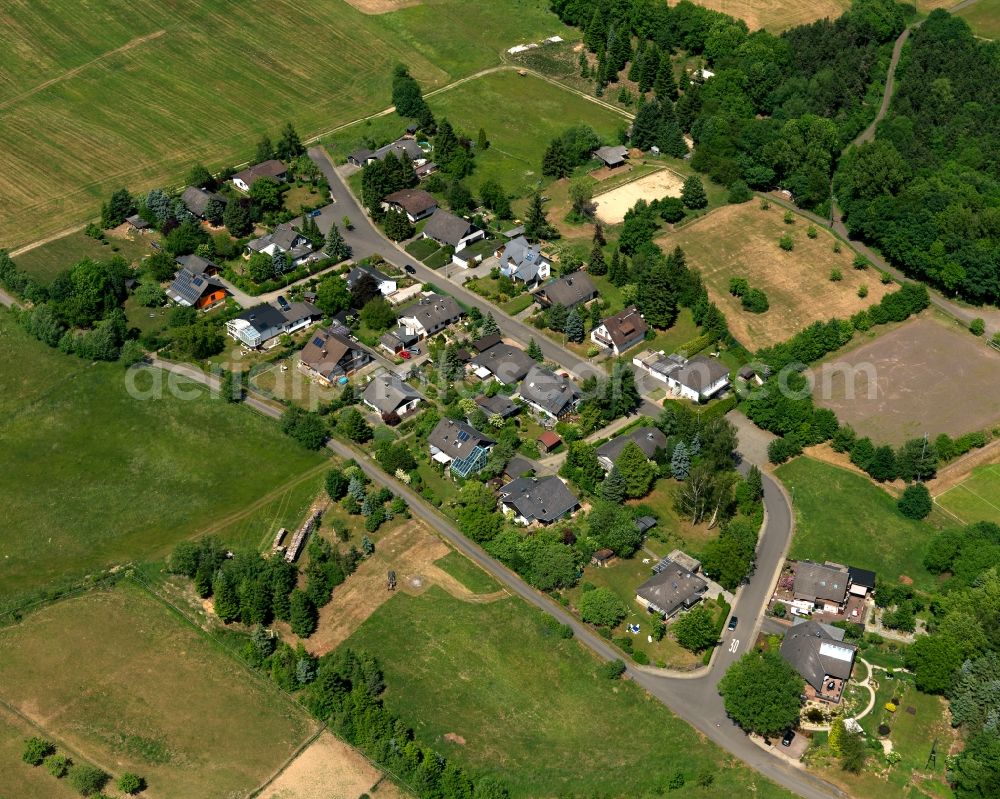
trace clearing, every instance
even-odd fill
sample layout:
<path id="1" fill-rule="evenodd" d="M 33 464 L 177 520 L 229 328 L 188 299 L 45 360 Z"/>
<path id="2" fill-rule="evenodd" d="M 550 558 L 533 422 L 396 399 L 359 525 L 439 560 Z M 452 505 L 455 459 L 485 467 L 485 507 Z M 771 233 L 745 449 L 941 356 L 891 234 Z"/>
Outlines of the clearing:
<path id="1" fill-rule="evenodd" d="M 142 236 L 135 234 L 129 235 L 120 228 L 107 232 L 105 241 L 99 241 L 87 236 L 81 231 L 58 238 L 17 255 L 14 259 L 19 268 L 44 283 L 48 283 L 60 273 L 85 258 L 108 261 L 115 255 L 121 256 L 134 266 L 144 257 L 153 253 L 150 242 L 159 240 L 159 234 Z"/>
<path id="2" fill-rule="evenodd" d="M 1000 38 L 1000 0 L 980 0 L 956 13 L 967 22 L 975 35 L 983 38 L 994 39 Z"/>
<path id="3" fill-rule="evenodd" d="M 90 364 L 47 347 L 25 334 L 6 311 L 0 314 L 0 415 L 5 479 L 0 484 L 0 507 L 4 508 L 6 534 L 0 543 L 5 601 L 43 587 L 50 588 L 113 564 L 162 556 L 178 541 L 210 527 L 225 527 L 247 535 L 230 537 L 230 545 L 259 547 L 273 532 L 267 522 L 249 523 L 250 513 L 285 517 L 280 505 L 300 482 L 323 470 L 328 460 L 289 441 L 274 424 L 245 407 L 234 407 L 183 379 L 175 382 L 184 398 L 171 392 L 164 373 L 150 370 L 137 379 L 137 386 L 148 387 L 157 378 L 164 379 L 162 396 L 139 400 L 130 396 L 121 364 Z"/>
<path id="4" fill-rule="evenodd" d="M 318 630 L 305 642 L 310 652 L 321 655 L 334 649 L 350 636 L 393 595 L 386 587 L 388 570 L 395 570 L 397 577 L 397 590 L 413 595 L 421 594 L 433 585 L 439 586 L 457 599 L 467 602 L 492 602 L 509 596 L 486 573 L 431 532 L 422 521 L 408 521 L 377 541 L 375 553 L 361 563 L 356 571 L 341 585 L 335 589 L 330 603 L 320 609 Z"/>
<path id="5" fill-rule="evenodd" d="M 863 345 L 835 355 L 813 370 L 816 380 L 814 399 L 818 405 L 832 409 L 843 423 L 850 423 L 860 435 L 870 436 L 876 443 L 902 444 L 905 440 L 929 434 L 931 438 L 943 432 L 953 436 L 988 428 L 1000 421 L 1000 405 L 997 401 L 996 380 L 1000 370 L 1000 354 L 986 346 L 984 342 L 954 325 L 925 314 L 909 321 Z"/>
<path id="6" fill-rule="evenodd" d="M 640 198 L 648 202 L 668 196 L 673 197 L 680 197 L 684 178 L 669 169 L 665 168 L 661 170 L 632 181 L 603 194 L 597 194 L 594 198 L 597 218 L 606 224 L 618 224 L 623 221 L 626 213 Z M 595 188 L 599 189 L 600 183 Z"/>
<path id="7" fill-rule="evenodd" d="M 345 646 L 375 654 L 386 672 L 386 705 L 414 728 L 419 739 L 478 774 L 490 773 L 503 780 L 514 798 L 547 796 L 642 796 L 656 794 L 677 769 L 691 782 L 703 771 L 715 774 L 712 795 L 783 797 L 788 794 L 727 756 L 630 682 L 609 681 L 596 675 L 597 662 L 577 641 L 562 639 L 543 619 L 543 614 L 515 598 L 484 604 L 461 602 L 435 586 L 417 597 L 397 592 L 348 639 Z"/>
<path id="8" fill-rule="evenodd" d="M 0 195 L 0 247 L 15 247 L 96 216 L 101 201 L 120 185 L 138 191 L 164 185 L 177 186 L 195 160 L 216 168 L 252 157 L 257 140 L 265 131 L 275 140 L 282 125 L 290 119 L 304 139 L 389 106 L 392 65 L 403 62 L 427 90 L 500 63 L 502 51 L 515 44 L 538 40 L 566 30 L 543 0 L 492 0 L 468 14 L 465 0 L 443 0 L 371 16 L 340 0 L 306 6 L 285 0 L 261 5 L 215 0 L 162 3 L 155 0 L 103 0 L 81 16 L 78 3 L 67 0 L 5 4 L 0 36 Z"/>
<path id="9" fill-rule="evenodd" d="M 987 464 L 974 469 L 970 475 L 961 482 L 934 496 L 935 502 L 951 516 L 963 524 L 968 524 L 985 521 L 1000 524 L 1000 464 Z"/>
<path id="10" fill-rule="evenodd" d="M 279 775 L 259 795 L 259 799 L 359 799 L 364 796 L 373 795 L 378 799 L 404 799 L 410 795 L 388 780 L 363 754 L 325 730 Z"/>
<path id="11" fill-rule="evenodd" d="M 365 14 L 372 15 L 376 15 L 383 14 L 418 5 L 423 1 L 421 0 L 346 0 L 351 6 Z"/>
<path id="12" fill-rule="evenodd" d="M 216 642 L 196 630 L 138 586 L 126 581 L 113 590 L 92 592 L 48 606 L 28 616 L 20 624 L 0 630 L 0 698 L 36 723 L 54 740 L 114 775 L 130 770 L 147 778 L 151 794 L 162 799 L 245 795 L 269 777 L 317 729 L 314 722 L 272 684 L 249 672 L 221 650 Z M 4 773 L 23 767 L 4 763 Z M 54 791 L 56 781 L 46 774 Z"/>
<path id="13" fill-rule="evenodd" d="M 824 18 L 837 19 L 850 5 L 850 0 L 809 0 L 805 3 L 800 0 L 693 0 L 695 4 L 745 20 L 751 31 L 763 28 L 776 32 Z"/>
<path id="14" fill-rule="evenodd" d="M 775 473 L 788 489 L 792 498 L 796 521 L 795 534 L 789 554 L 790 559 L 829 560 L 875 571 L 881 579 L 894 581 L 904 574 L 912 579 L 917 587 L 928 589 L 934 585 L 934 579 L 925 570 L 922 563 L 926 545 L 945 519 L 936 513 L 924 521 L 914 521 L 906 518 L 897 510 L 895 497 L 871 483 L 868 478 L 807 456 L 801 456 L 775 469 Z"/>
<path id="15" fill-rule="evenodd" d="M 784 224 L 785 209 L 773 204 L 765 211 L 753 200 L 742 204 L 725 206 L 656 240 L 666 252 L 680 245 L 687 257 L 687 263 L 701 272 L 711 299 L 724 313 L 734 337 L 749 350 L 754 351 L 786 340 L 813 322 L 833 317 L 846 318 L 878 301 L 896 285 L 883 286 L 878 273 L 875 269 L 857 270 L 852 267 L 853 252 L 845 245 L 840 253 L 832 251 L 836 238 L 822 227 L 816 226 L 817 237 L 811 240 L 806 233 L 810 223 L 803 217 L 794 214 L 794 224 Z M 729 280 L 734 277 L 744 277 L 751 287 L 763 290 L 770 303 L 769 311 L 759 314 L 743 310 L 739 298 L 729 294 Z M 794 250 L 785 253 L 778 245 L 779 238 L 786 234 L 793 236 Z M 834 282 L 828 278 L 834 268 L 841 270 L 842 280 Z M 857 295 L 860 285 L 868 285 L 869 294 L 865 299 Z"/>

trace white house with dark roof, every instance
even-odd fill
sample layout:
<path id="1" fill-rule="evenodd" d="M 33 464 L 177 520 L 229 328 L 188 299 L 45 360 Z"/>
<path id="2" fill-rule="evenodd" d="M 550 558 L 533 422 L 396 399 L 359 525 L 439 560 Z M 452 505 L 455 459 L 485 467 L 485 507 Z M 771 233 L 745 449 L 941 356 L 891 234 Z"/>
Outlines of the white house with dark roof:
<path id="1" fill-rule="evenodd" d="M 728 368 L 716 359 L 699 356 L 689 359 L 677 354 L 665 355 L 662 351 L 657 352 L 646 350 L 637 354 L 633 359 L 632 364 L 665 384 L 674 395 L 696 402 L 710 398 L 727 388 L 730 384 Z"/>
<path id="2" fill-rule="evenodd" d="M 280 160 L 270 159 L 238 172 L 232 176 L 231 180 L 236 187 L 244 192 L 249 192 L 250 188 L 258 179 L 265 178 L 284 183 L 287 173 L 287 168 Z"/>
<path id="3" fill-rule="evenodd" d="M 579 500 L 559 477 L 553 475 L 544 477 L 518 477 L 502 487 L 499 492 L 499 501 L 502 512 L 519 524 L 524 525 L 536 524 L 547 525 L 559 520 L 579 508 Z"/>
<path id="4" fill-rule="evenodd" d="M 212 192 L 200 187 L 188 186 L 181 195 L 181 199 L 185 206 L 192 214 L 200 219 L 204 219 L 211 203 L 215 202 L 224 208 L 227 203 L 226 198 L 218 193 Z"/>
<path id="5" fill-rule="evenodd" d="M 521 282 L 531 289 L 550 278 L 552 262 L 543 256 L 539 244 L 531 245 L 523 235 L 519 235 L 510 240 L 495 252 L 499 262 L 498 267 L 501 273 L 515 282 Z"/>
<path id="6" fill-rule="evenodd" d="M 538 303 L 544 307 L 548 307 L 552 305 L 562 305 L 569 309 L 588 302 L 597 296 L 597 291 L 590 277 L 585 272 L 575 272 L 546 284 L 536 291 L 533 295 Z"/>
<path id="7" fill-rule="evenodd" d="M 519 397 L 548 422 L 553 423 L 574 410 L 581 400 L 581 394 L 577 386 L 571 381 L 537 364 L 533 364 L 523 379 L 515 396 Z"/>
<path id="8" fill-rule="evenodd" d="M 683 610 L 688 610 L 700 601 L 708 589 L 707 582 L 679 563 L 664 557 L 655 568 L 652 576 L 636 589 L 636 601 L 650 613 L 668 618 Z"/>
<path id="9" fill-rule="evenodd" d="M 845 630 L 812 620 L 796 619 L 789 631 L 785 633 L 779 650 L 781 657 L 801 675 L 811 689 L 818 700 L 839 704 L 845 686 L 851 675 L 858 646 L 844 640 Z"/>
<path id="10" fill-rule="evenodd" d="M 258 252 L 263 253 L 272 257 L 279 252 L 287 255 L 294 266 L 300 265 L 313 257 L 314 249 L 308 238 L 295 229 L 292 222 L 278 224 L 273 231 L 247 243 L 247 249 L 244 257 L 248 257 Z"/>
<path id="11" fill-rule="evenodd" d="M 479 471 L 485 466 L 495 440 L 477 430 L 466 422 L 445 418 L 439 421 L 428 437 L 427 441 L 431 457 L 435 462 L 450 466 L 451 471 L 463 478 Z"/>
<path id="12" fill-rule="evenodd" d="M 395 373 L 385 371 L 377 373 L 369 382 L 362 393 L 362 400 L 365 405 L 378 413 L 384 418 L 393 413 L 403 417 L 413 412 L 423 399 L 422 395 Z"/>
<path id="13" fill-rule="evenodd" d="M 632 306 L 616 314 L 606 318 L 596 327 L 591 331 L 590 338 L 596 344 L 611 351 L 615 356 L 643 342 L 649 327 L 636 306 Z"/>
<path id="14" fill-rule="evenodd" d="M 415 223 L 432 215 L 438 208 L 436 199 L 429 193 L 421 189 L 412 189 L 408 188 L 391 193 L 384 198 L 382 204 L 383 209 L 387 211 L 402 211 L 411 223 Z"/>
<path id="15" fill-rule="evenodd" d="M 358 342 L 332 328 L 316 332 L 299 354 L 298 363 L 300 371 L 324 385 L 331 385 L 342 378 L 348 377 L 372 361 L 372 356 L 366 348 Z"/>
<path id="16" fill-rule="evenodd" d="M 356 265 L 349 272 L 346 279 L 347 283 L 349 289 L 353 289 L 356 283 L 365 275 L 371 276 L 377 285 L 380 292 L 384 297 L 394 293 L 397 289 L 397 280 L 386 275 L 379 270 L 369 265 Z"/>
<path id="17" fill-rule="evenodd" d="M 467 220 L 442 209 L 438 209 L 429 219 L 422 232 L 422 237 L 431 239 L 444 246 L 452 246 L 456 252 L 460 252 L 469 244 L 485 238 L 486 233 Z"/>
<path id="18" fill-rule="evenodd" d="M 650 426 L 640 426 L 626 433 L 611 439 L 596 449 L 597 460 L 606 471 L 610 471 L 622 452 L 629 443 L 635 443 L 647 458 L 652 460 L 658 449 L 665 449 L 667 444 L 666 436 L 658 428 Z"/>
<path id="19" fill-rule="evenodd" d="M 418 340 L 432 336 L 449 326 L 459 321 L 465 313 L 454 298 L 448 295 L 441 295 L 430 293 L 402 311 L 399 318 L 400 326 L 410 335 L 416 335 Z"/>
<path id="20" fill-rule="evenodd" d="M 478 377 L 484 380 L 492 378 L 505 385 L 514 384 L 522 380 L 536 363 L 525 351 L 511 345 L 501 342 L 481 352 L 471 359 L 467 367 Z"/>
<path id="21" fill-rule="evenodd" d="M 281 335 L 294 333 L 309 326 L 322 317 L 322 312 L 310 303 L 296 302 L 288 305 L 287 309 L 283 309 L 274 304 L 264 304 L 245 310 L 238 316 L 226 322 L 226 331 L 229 336 L 247 347 L 254 349 L 276 345 Z"/>

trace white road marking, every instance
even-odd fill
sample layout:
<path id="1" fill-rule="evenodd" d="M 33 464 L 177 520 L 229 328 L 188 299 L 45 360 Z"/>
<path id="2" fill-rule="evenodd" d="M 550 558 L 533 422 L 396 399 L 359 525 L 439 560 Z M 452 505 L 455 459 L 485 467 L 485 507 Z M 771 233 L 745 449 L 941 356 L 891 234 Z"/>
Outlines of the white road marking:
<path id="1" fill-rule="evenodd" d="M 740 643 L 739 639 L 733 639 L 728 650 L 732 653 L 736 653 L 738 649 Z"/>

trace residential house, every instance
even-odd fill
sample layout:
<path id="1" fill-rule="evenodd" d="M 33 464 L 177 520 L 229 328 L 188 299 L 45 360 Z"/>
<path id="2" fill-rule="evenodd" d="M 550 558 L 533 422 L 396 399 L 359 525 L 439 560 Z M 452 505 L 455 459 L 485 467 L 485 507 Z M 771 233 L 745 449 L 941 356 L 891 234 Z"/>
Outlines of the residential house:
<path id="1" fill-rule="evenodd" d="M 708 588 L 707 582 L 679 563 L 665 559 L 658 564 L 653 576 L 636 589 L 636 601 L 650 613 L 668 619 L 681 610 L 688 610 L 700 601 Z"/>
<path id="2" fill-rule="evenodd" d="M 272 159 L 252 166 L 233 175 L 231 179 L 234 185 L 243 192 L 248 192 L 252 186 L 258 179 L 265 178 L 271 179 L 277 182 L 284 182 L 287 174 L 287 168 L 280 160 Z"/>
<path id="3" fill-rule="evenodd" d="M 512 516 L 516 523 L 526 525 L 534 523 L 545 525 L 556 521 L 579 508 L 579 500 L 559 477 L 553 475 L 539 478 L 533 477 L 518 477 L 502 487 L 499 493 L 501 509 L 505 515 Z"/>
<path id="4" fill-rule="evenodd" d="M 460 320 L 465 313 L 452 296 L 431 293 L 401 311 L 399 319 L 400 325 L 409 334 L 414 334 L 420 339 L 432 336 Z"/>
<path id="5" fill-rule="evenodd" d="M 676 563 L 694 574 L 699 574 L 701 567 L 701 562 L 695 558 L 678 549 L 674 549 L 663 559 L 658 564 L 654 569 L 654 572 L 661 568 L 661 564 L 672 563 Z"/>
<path id="6" fill-rule="evenodd" d="M 382 206 L 385 211 L 395 210 L 404 212 L 411 223 L 415 223 L 432 215 L 437 209 L 437 200 L 427 192 L 421 189 L 403 189 L 387 195 L 383 200 Z"/>
<path id="7" fill-rule="evenodd" d="M 796 619 L 790 630 L 786 632 L 779 649 L 780 654 L 804 679 L 808 686 L 807 693 L 810 697 L 835 704 L 840 702 L 843 689 L 850 677 L 857 652 L 857 646 L 844 640 L 845 630 L 812 620 Z"/>
<path id="8" fill-rule="evenodd" d="M 851 595 L 862 597 L 866 597 L 874 593 L 876 582 L 876 573 L 873 571 L 862 569 L 852 566 L 848 566 L 848 572 L 850 581 L 848 590 Z"/>
<path id="9" fill-rule="evenodd" d="M 309 326 L 322 317 L 322 313 L 316 306 L 302 302 L 289 303 L 286 311 L 275 304 L 263 304 L 244 311 L 238 316 L 226 322 L 226 331 L 231 338 L 252 349 L 274 347 L 278 342 L 278 338 L 282 335 L 294 333 Z"/>
<path id="10" fill-rule="evenodd" d="M 850 573 L 847 567 L 831 562 L 821 564 L 812 561 L 804 560 L 794 564 L 793 598 L 805 611 L 820 610 L 827 613 L 838 613 L 842 611 L 846 603 L 850 585 Z"/>
<path id="11" fill-rule="evenodd" d="M 352 290 L 357 282 L 365 275 L 371 276 L 377 285 L 380 292 L 384 297 L 393 294 L 397 289 L 397 281 L 371 266 L 363 265 L 357 265 L 350 270 L 347 276 L 347 284 L 349 289 Z"/>
<path id="12" fill-rule="evenodd" d="M 423 399 L 422 395 L 409 385 L 398 375 L 392 372 L 384 371 L 375 375 L 365 388 L 362 394 L 362 401 L 369 407 L 380 414 L 384 419 L 394 413 L 401 418 L 413 412 Z"/>
<path id="13" fill-rule="evenodd" d="M 656 352 L 645 350 L 633 357 L 633 365 L 649 374 L 654 378 L 667 384 L 669 390 L 680 397 L 696 402 L 710 398 L 729 386 L 729 369 L 718 360 L 699 355 L 689 360 L 678 354 L 665 356 L 663 352 Z"/>
<path id="14" fill-rule="evenodd" d="M 585 272 L 575 272 L 544 285 L 534 293 L 535 300 L 544 307 L 548 307 L 552 305 L 562 305 L 569 308 L 589 302 L 597 296 L 597 291 L 590 277 Z"/>
<path id="15" fill-rule="evenodd" d="M 412 137 L 404 136 L 375 150 L 361 148 L 348 154 L 347 159 L 348 163 L 362 167 L 369 163 L 382 160 L 391 153 L 397 156 L 404 155 L 411 161 L 418 162 L 422 165 L 427 164 L 424 151 Z"/>
<path id="16" fill-rule="evenodd" d="M 609 350 L 616 356 L 644 341 L 649 327 L 639 311 L 634 305 L 617 314 L 607 317 L 596 327 L 591 331 L 590 338 L 596 344 Z"/>
<path id="17" fill-rule="evenodd" d="M 656 427 L 641 426 L 614 438 L 599 447 L 596 451 L 598 461 L 605 470 L 609 472 L 621 453 L 629 443 L 635 443 L 642 451 L 648 459 L 652 460 L 657 450 L 666 448 L 667 443 L 666 436 Z"/>
<path id="18" fill-rule="evenodd" d="M 491 397 L 482 394 L 474 399 L 477 404 L 488 417 L 498 415 L 505 420 L 514 416 L 520 411 L 520 406 L 502 394 L 499 393 Z"/>
<path id="19" fill-rule="evenodd" d="M 398 355 L 405 350 L 415 346 L 419 340 L 419 336 L 414 332 L 408 332 L 403 326 L 399 326 L 381 335 L 380 346 L 389 352 L 394 355 Z"/>
<path id="20" fill-rule="evenodd" d="M 521 281 L 529 288 L 534 288 L 551 276 L 551 262 L 541 254 L 540 245 L 530 244 L 524 236 L 520 234 L 510 240 L 502 247 L 496 250 L 495 255 L 498 259 L 501 273 L 515 282 Z"/>
<path id="21" fill-rule="evenodd" d="M 534 467 L 531 461 L 521 456 L 515 455 L 508 462 L 504 468 L 504 476 L 508 481 L 512 481 L 522 477 L 531 477 L 534 473 Z"/>
<path id="22" fill-rule="evenodd" d="M 255 253 L 260 252 L 273 257 L 278 252 L 286 254 L 294 267 L 314 258 L 314 248 L 308 239 L 293 227 L 293 222 L 277 224 L 274 231 L 247 243 L 247 249 L 244 257 L 248 257 Z"/>
<path id="23" fill-rule="evenodd" d="M 462 251 L 468 244 L 484 239 L 486 235 L 485 231 L 477 227 L 467 220 L 445 210 L 437 209 L 430 218 L 423 229 L 422 236 L 433 240 L 444 246 L 451 246 L 456 253 Z"/>
<path id="24" fill-rule="evenodd" d="M 350 164 L 355 166 L 362 167 L 374 160 L 376 160 L 374 151 L 367 148 L 361 148 L 349 153 L 346 160 Z"/>
<path id="25" fill-rule="evenodd" d="M 510 385 L 521 381 L 537 363 L 521 349 L 505 343 L 500 343 L 474 356 L 468 366 L 478 378 L 485 380 L 491 377 L 504 385 Z"/>
<path id="26" fill-rule="evenodd" d="M 572 381 L 534 363 L 518 388 L 517 395 L 544 418 L 553 423 L 574 410 L 581 399 L 580 391 Z"/>
<path id="27" fill-rule="evenodd" d="M 192 273 L 213 276 L 218 275 L 221 271 L 220 267 L 211 261 L 195 254 L 189 254 L 176 257 L 175 262 Z"/>
<path id="28" fill-rule="evenodd" d="M 431 456 L 434 461 L 449 466 L 452 472 L 463 478 L 478 472 L 485 466 L 495 441 L 465 422 L 442 418 L 428 436 L 428 444 Z"/>
<path id="29" fill-rule="evenodd" d="M 419 166 L 415 166 L 414 170 L 418 180 L 424 180 L 429 176 L 439 171 L 439 165 L 436 163 L 431 161 L 427 161 Z"/>
<path id="30" fill-rule="evenodd" d="M 181 196 L 181 200 L 191 214 L 200 219 L 205 219 L 209 205 L 213 200 L 224 206 L 227 202 L 225 197 L 217 193 L 209 191 L 203 188 L 190 186 L 185 189 Z"/>
<path id="31" fill-rule="evenodd" d="M 299 353 L 298 364 L 300 371 L 321 383 L 328 386 L 355 373 L 373 360 L 368 350 L 359 343 L 331 328 L 316 333 Z"/>
<path id="32" fill-rule="evenodd" d="M 628 157 L 628 148 L 623 145 L 617 145 L 613 146 L 602 146 L 593 152 L 593 157 L 603 162 L 606 167 L 610 169 L 615 169 L 625 165 Z"/>
<path id="33" fill-rule="evenodd" d="M 201 271 L 188 269 L 185 265 L 177 272 L 171 284 L 166 291 L 167 297 L 178 305 L 204 309 L 223 301 L 230 291 L 216 278 Z"/>
<path id="34" fill-rule="evenodd" d="M 498 334 L 490 334 L 481 337 L 472 342 L 471 346 L 475 350 L 478 355 L 502 343 L 502 337 Z"/>

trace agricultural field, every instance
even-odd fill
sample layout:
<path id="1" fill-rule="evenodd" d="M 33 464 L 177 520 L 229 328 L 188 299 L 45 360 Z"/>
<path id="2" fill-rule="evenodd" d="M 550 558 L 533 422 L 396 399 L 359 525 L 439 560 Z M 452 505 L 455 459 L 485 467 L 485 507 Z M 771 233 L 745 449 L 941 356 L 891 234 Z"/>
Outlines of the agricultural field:
<path id="1" fill-rule="evenodd" d="M 126 374 L 119 364 L 92 364 L 61 354 L 28 337 L 6 312 L 0 315 L 0 423 L 6 477 L 0 484 L 0 504 L 4 509 L 6 534 L 0 544 L 5 599 L 64 582 L 116 563 L 162 556 L 180 539 L 229 525 L 243 534 L 230 540 L 232 545 L 259 546 L 268 524 L 248 521 L 245 529 L 236 524 L 273 501 L 280 503 L 291 489 L 323 469 L 328 461 L 293 444 L 269 421 L 244 408 L 230 406 L 183 379 L 176 383 L 184 399 L 169 392 L 165 374 L 153 370 L 136 379 L 136 387 L 149 388 L 154 378 L 164 378 L 162 397 L 136 400 L 126 390 Z"/>
<path id="2" fill-rule="evenodd" d="M 734 762 L 630 682 L 613 682 L 596 676 L 597 661 L 574 640 L 565 640 L 545 624 L 539 612 L 514 598 L 484 604 L 462 603 L 435 586 L 417 597 L 398 592 L 365 622 L 344 645 L 376 655 L 386 672 L 386 705 L 415 729 L 418 738 L 477 774 L 493 773 L 507 784 L 514 799 L 543 796 L 643 796 L 656 794 L 678 768 L 693 786 L 694 776 L 706 769 L 716 775 L 712 788 L 693 795 L 779 797 L 787 794 L 752 771 Z"/>
<path id="3" fill-rule="evenodd" d="M 973 4 L 956 13 L 967 22 L 975 35 L 985 38 L 995 40 L 1000 37 L 1000 0 L 978 0 Z"/>
<path id="4" fill-rule="evenodd" d="M 807 24 L 819 19 L 827 18 L 835 19 L 850 7 L 850 0 L 808 0 L 808 2 L 796 2 L 796 0 L 693 0 L 695 4 L 745 20 L 751 31 L 763 28 L 775 33 L 800 25 Z"/>
<path id="5" fill-rule="evenodd" d="M 926 544 L 946 520 L 940 514 L 933 514 L 925 521 L 914 521 L 906 518 L 897 510 L 895 497 L 873 484 L 867 477 L 804 455 L 776 468 L 775 473 L 789 491 L 795 514 L 795 532 L 789 555 L 791 559 L 829 560 L 875 571 L 881 579 L 895 580 L 902 576 L 910 578 L 916 586 L 927 589 L 933 587 L 934 581 L 922 564 Z"/>
<path id="6" fill-rule="evenodd" d="M 863 345 L 837 354 L 813 369 L 815 379 L 814 398 L 818 405 L 832 409 L 843 423 L 850 423 L 859 434 L 869 436 L 876 442 L 898 445 L 908 439 L 929 434 L 932 438 L 943 432 L 953 436 L 989 428 L 1000 420 L 1000 406 L 996 398 L 996 377 L 1000 372 L 1000 354 L 955 325 L 926 314 L 909 321 Z"/>
<path id="7" fill-rule="evenodd" d="M 32 768 L 22 763 L 21 758 L 25 740 L 30 737 L 40 735 L 40 730 L 0 704 L 0 762 L 4 779 L 4 789 L 7 795 L 21 799 L 74 799 L 79 794 L 71 788 L 66 780 L 55 780 L 44 767 Z"/>
<path id="8" fill-rule="evenodd" d="M 727 205 L 656 240 L 665 251 L 680 246 L 686 254 L 688 264 L 701 272 L 710 296 L 723 312 L 736 339 L 749 350 L 754 351 L 786 340 L 813 322 L 834 317 L 847 318 L 852 314 L 877 302 L 895 286 L 883 286 L 875 269 L 857 270 L 852 267 L 853 253 L 844 245 L 840 254 L 833 251 L 835 237 L 818 225 L 816 238 L 810 239 L 806 233 L 810 223 L 803 217 L 794 214 L 794 224 L 784 224 L 785 209 L 773 204 L 764 211 L 755 200 L 738 205 Z M 742 310 L 740 299 L 729 293 L 729 282 L 732 277 L 745 277 L 750 287 L 762 290 L 768 298 L 770 309 L 760 314 Z M 782 251 L 777 242 L 785 233 L 792 237 L 795 248 L 790 252 Z M 832 269 L 840 269 L 842 281 L 829 280 Z M 858 288 L 866 284 L 869 292 L 866 298 L 858 297 Z"/>
<path id="9" fill-rule="evenodd" d="M 146 778 L 152 795 L 163 798 L 243 796 L 270 777 L 316 728 L 305 712 L 267 681 L 249 673 L 208 638 L 132 582 L 124 582 L 112 590 L 101 590 L 52 604 L 30 615 L 18 624 L 0 631 L 0 698 L 42 727 L 46 736 L 115 776 L 129 770 Z M 18 760 L 1 764 L 4 775 L 30 768 Z M 60 795 L 55 779 L 48 776 L 49 796 Z M 0 752 L 10 752 L 6 741 Z"/>
<path id="10" fill-rule="evenodd" d="M 273 136 L 290 119 L 305 139 L 389 106 L 392 66 L 403 61 L 428 90 L 499 63 L 501 53 L 513 44 L 535 41 L 565 30 L 544 0 L 499 0 L 478 4 L 475 14 L 467 13 L 463 0 L 443 0 L 370 16 L 341 0 L 303 6 L 285 0 L 261 6 L 216 0 L 159 3 L 154 0 L 106 0 L 81 15 L 77 4 L 62 0 L 7 4 L 0 38 L 0 195 L 6 200 L 0 214 L 0 246 L 15 247 L 96 216 L 101 200 L 121 184 L 136 190 L 179 183 L 195 160 L 217 167 L 251 158 L 257 138 L 266 131 Z"/>
<path id="11" fill-rule="evenodd" d="M 135 265 L 144 257 L 153 253 L 149 243 L 158 239 L 158 235 L 139 236 L 134 234 L 130 237 L 113 235 L 110 230 L 107 234 L 106 243 L 93 239 L 80 231 L 53 240 L 15 256 L 15 261 L 18 267 L 44 283 L 48 283 L 60 273 L 84 258 L 106 261 L 117 255 Z"/>
<path id="12" fill-rule="evenodd" d="M 978 522 L 992 522 L 1000 525 L 1000 464 L 987 464 L 976 468 L 961 482 L 934 496 L 934 501 L 951 517 L 963 524 L 970 524 Z"/>

